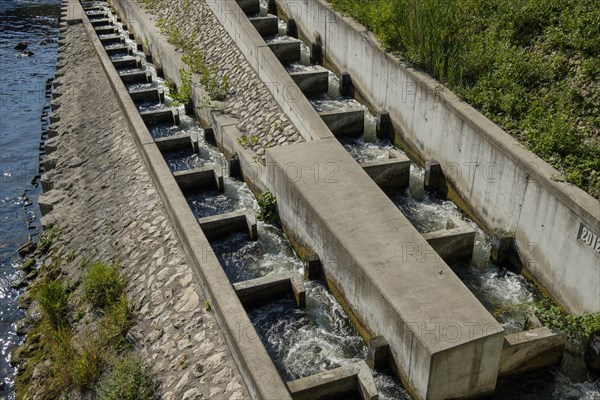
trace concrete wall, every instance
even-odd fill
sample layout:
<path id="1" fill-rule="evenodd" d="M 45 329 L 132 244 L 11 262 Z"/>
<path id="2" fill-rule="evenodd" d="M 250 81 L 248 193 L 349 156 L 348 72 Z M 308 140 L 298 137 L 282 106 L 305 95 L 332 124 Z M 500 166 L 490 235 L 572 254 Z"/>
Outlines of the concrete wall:
<path id="1" fill-rule="evenodd" d="M 180 241 L 206 296 L 210 300 L 212 309 L 253 399 L 282 399 L 291 400 L 291 396 L 263 345 L 211 247 L 178 186 L 161 153 L 141 118 L 135 105 L 128 94 L 111 62 L 86 17 L 84 17 L 84 24 L 97 52 L 112 88 L 115 92 L 139 150 L 162 199 Z M 128 28 L 139 38 L 146 33 L 149 44 L 161 54 L 168 54 L 162 58 L 170 61 L 163 67 L 176 68 L 181 62 L 181 54 L 175 52 L 149 20 L 147 16 L 137 5 L 126 0 L 111 0 L 110 2 L 128 24 Z M 168 70 L 174 75 L 178 69 L 172 71 Z"/>
<path id="2" fill-rule="evenodd" d="M 385 53 L 371 33 L 353 20 L 333 11 L 324 0 L 278 0 L 279 6 L 290 18 L 294 18 L 302 34 L 310 40 L 320 34 L 325 55 L 335 69 L 349 72 L 359 93 L 375 109 L 389 112 L 397 132 L 396 139 L 403 141 L 415 155 L 423 160 L 435 160 L 439 162 L 452 186 L 451 197 L 489 230 L 500 230 L 514 233 L 518 251 L 526 271 L 572 312 L 600 311 L 600 245 L 596 250 L 578 240 L 582 225 L 600 235 L 600 205 L 594 198 L 570 184 L 557 182 L 551 178 L 559 172 L 526 149 L 509 135 L 436 81 L 408 67 L 395 57 Z"/>

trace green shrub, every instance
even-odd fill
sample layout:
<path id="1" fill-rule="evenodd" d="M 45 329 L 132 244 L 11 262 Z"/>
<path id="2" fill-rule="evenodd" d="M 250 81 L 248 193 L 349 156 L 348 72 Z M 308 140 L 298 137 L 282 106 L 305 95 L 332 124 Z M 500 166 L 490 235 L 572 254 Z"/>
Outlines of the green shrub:
<path id="1" fill-rule="evenodd" d="M 275 196 L 271 192 L 267 191 L 258 197 L 258 204 L 260 208 L 257 217 L 260 220 L 271 223 L 278 223 L 279 219 L 277 212 L 277 201 Z"/>
<path id="2" fill-rule="evenodd" d="M 95 262 L 90 267 L 84 278 L 84 291 L 86 299 L 97 309 L 104 309 L 113 305 L 120 299 L 126 285 L 126 281 L 120 277 L 117 267 L 114 263 L 109 265 L 102 262 Z"/>
<path id="3" fill-rule="evenodd" d="M 68 317 L 67 313 L 68 299 L 69 297 L 66 286 L 60 281 L 44 281 L 34 288 L 34 297 L 39 304 L 42 312 L 43 318 L 47 320 L 52 327 L 56 329 L 65 328 L 68 324 Z"/>
<path id="4" fill-rule="evenodd" d="M 77 342 L 68 331 L 64 330 L 54 332 L 50 342 L 52 383 L 53 389 L 64 393 L 71 389 L 83 390 L 92 388 L 97 382 L 103 371 L 106 360 L 106 350 L 98 340 L 94 338 L 87 338 L 82 342 Z"/>
<path id="5" fill-rule="evenodd" d="M 192 103 L 192 72 L 181 68 L 180 72 L 181 82 L 180 88 L 173 84 L 168 82 L 169 95 L 172 99 L 172 105 L 176 107 L 180 105 L 187 105 Z"/>
<path id="6" fill-rule="evenodd" d="M 119 300 L 112 305 L 108 310 L 102 324 L 102 336 L 106 343 L 118 348 L 124 347 L 125 343 L 125 336 L 133 324 L 133 314 L 128 302 L 127 297 L 122 293 Z"/>
<path id="7" fill-rule="evenodd" d="M 97 389 L 98 400 L 150 400 L 157 397 L 157 390 L 158 386 L 152 375 L 150 368 L 144 364 L 142 360 L 132 355 L 128 355 L 120 359 L 116 360 L 114 365 L 107 378 L 100 382 Z"/>

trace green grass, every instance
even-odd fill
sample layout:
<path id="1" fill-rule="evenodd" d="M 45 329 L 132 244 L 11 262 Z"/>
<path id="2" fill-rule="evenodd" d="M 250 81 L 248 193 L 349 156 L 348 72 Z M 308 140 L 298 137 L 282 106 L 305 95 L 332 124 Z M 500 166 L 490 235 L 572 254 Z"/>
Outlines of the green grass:
<path id="1" fill-rule="evenodd" d="M 330 0 L 334 8 L 351 15 L 373 31 L 389 51 L 398 53 L 401 57 L 445 83 L 461 97 L 526 145 L 535 153 L 558 169 L 567 181 L 577 185 L 595 197 L 600 199 L 600 86 L 597 81 L 600 71 L 600 9 L 594 0 L 578 0 L 571 2 L 559 0 L 374 0 L 367 2 L 356 0 Z"/>
<path id="2" fill-rule="evenodd" d="M 126 281 L 119 275 L 118 266 L 114 263 L 94 262 L 89 268 L 83 280 L 84 293 L 87 300 L 97 309 L 106 309 L 118 302 L 124 292 Z"/>
<path id="3" fill-rule="evenodd" d="M 55 329 L 60 329 L 66 327 L 68 324 L 68 316 L 67 311 L 69 294 L 68 294 L 66 286 L 60 281 L 41 281 L 35 288 L 33 292 L 33 298 L 39 303 L 43 318 Z"/>
<path id="4" fill-rule="evenodd" d="M 98 396 L 98 400 L 148 400 L 156 398 L 158 385 L 154 379 L 149 367 L 144 364 L 142 360 L 132 355 L 128 355 L 115 361 L 113 366 L 107 378 L 99 383 L 97 392 Z"/>

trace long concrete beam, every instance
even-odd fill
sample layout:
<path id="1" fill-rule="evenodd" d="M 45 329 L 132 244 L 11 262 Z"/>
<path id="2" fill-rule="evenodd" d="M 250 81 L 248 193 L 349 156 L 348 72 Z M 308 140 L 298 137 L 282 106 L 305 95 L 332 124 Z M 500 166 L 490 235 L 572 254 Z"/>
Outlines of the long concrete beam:
<path id="1" fill-rule="evenodd" d="M 267 185 L 277 198 L 280 217 L 287 232 L 299 246 L 315 250 L 321 260 L 328 285 L 344 300 L 348 310 L 363 326 L 359 328 L 365 337 L 382 336 L 387 339 L 405 387 L 418 399 L 439 399 L 472 397 L 492 392 L 495 387 L 504 334 L 500 325 L 423 238 L 337 140 L 323 140 L 267 149 Z M 317 179 L 309 172 L 316 165 L 327 169 Z"/>

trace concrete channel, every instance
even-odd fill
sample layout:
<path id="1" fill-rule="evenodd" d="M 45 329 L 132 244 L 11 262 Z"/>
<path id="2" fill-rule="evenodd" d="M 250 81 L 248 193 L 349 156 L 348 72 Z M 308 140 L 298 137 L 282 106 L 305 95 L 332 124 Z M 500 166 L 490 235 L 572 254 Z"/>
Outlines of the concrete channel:
<path id="1" fill-rule="evenodd" d="M 195 108 L 201 121 L 214 130 L 214 138 L 227 157 L 236 157 L 242 176 L 256 195 L 269 190 L 277 197 L 280 218 L 297 251 L 308 261 L 317 254 L 327 285 L 348 312 L 365 339 L 383 338 L 387 364 L 397 372 L 407 390 L 417 399 L 471 398 L 492 392 L 498 375 L 546 365 L 561 357 L 563 341 L 552 332 L 539 332 L 534 341 L 505 335 L 504 330 L 446 264 L 443 259 L 469 255 L 473 248 L 474 232 L 461 221 L 449 220 L 445 231 L 421 235 L 379 188 L 408 186 L 410 162 L 402 153 L 390 152 L 386 161 L 357 163 L 335 137 L 364 134 L 365 111 L 318 112 L 304 96 L 292 103 L 278 90 L 273 95 L 307 142 L 268 149 L 265 166 L 237 142 L 240 134 L 230 117 Z M 114 23 L 110 18 L 81 19 L 91 37 L 142 154 L 207 295 L 253 397 L 267 399 L 338 397 L 349 391 L 369 400 L 377 398 L 374 382 L 365 364 L 353 365 L 284 383 L 260 340 L 239 340 L 234 327 L 250 323 L 245 308 L 291 293 L 299 307 L 307 302 L 301 277 L 293 274 L 230 284 L 208 240 L 240 229 L 256 239 L 256 223 L 245 214 L 225 214 L 195 219 L 182 192 L 202 190 L 207 185 L 223 190 L 223 175 L 218 167 L 170 172 L 162 153 L 185 148 L 196 151 L 194 140 L 189 137 L 154 139 L 147 127 L 165 122 L 179 123 L 176 111 L 168 107 L 140 112 L 135 104 L 149 99 L 164 104 L 159 89 L 132 90 L 132 97 L 122 83 L 150 83 L 154 77 L 147 71 L 119 73 L 108 52 L 93 29 Z M 300 42 L 293 40 L 265 43 L 258 30 L 268 36 L 273 30 L 273 16 L 246 17 L 261 12 L 258 1 L 208 3 L 262 80 L 268 77 L 308 94 L 323 92 L 323 69 L 317 68 L 304 79 L 289 73 L 282 64 L 300 60 Z M 144 37 L 144 50 L 169 79 L 180 84 L 181 55 L 163 38 L 145 12 L 126 0 L 114 0 L 110 2 L 140 44 Z M 298 166 L 298 171 L 308 171 L 314 165 L 334 166 L 333 180 L 290 175 L 289 165 Z M 132 52 L 120 38 L 114 42 L 124 55 Z M 194 99 L 204 99 L 203 88 L 194 85 Z"/>

